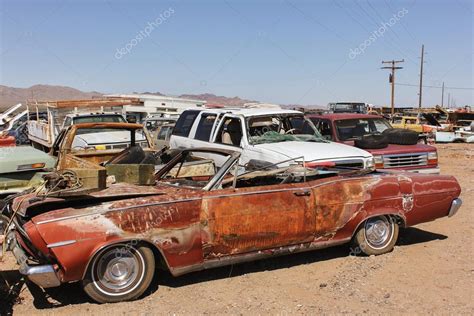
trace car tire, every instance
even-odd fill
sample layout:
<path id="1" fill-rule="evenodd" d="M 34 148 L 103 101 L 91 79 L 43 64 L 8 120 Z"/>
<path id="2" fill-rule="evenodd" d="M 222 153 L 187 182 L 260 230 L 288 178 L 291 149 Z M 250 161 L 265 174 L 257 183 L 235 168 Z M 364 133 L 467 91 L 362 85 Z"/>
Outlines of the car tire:
<path id="1" fill-rule="evenodd" d="M 388 216 L 376 216 L 368 219 L 363 223 L 354 236 L 353 241 L 352 253 L 369 255 L 378 255 L 387 253 L 393 250 L 394 247 L 398 238 L 399 230 L 399 226 L 393 218 Z"/>
<path id="2" fill-rule="evenodd" d="M 122 244 L 118 244 L 104 249 L 94 256 L 90 264 L 86 277 L 82 282 L 83 288 L 87 295 L 95 301 L 99 303 L 113 303 L 123 301 L 130 301 L 139 298 L 148 288 L 154 276 L 155 268 L 155 258 L 152 250 L 148 247 L 142 245 Z"/>
<path id="3" fill-rule="evenodd" d="M 358 139 L 355 139 L 354 144 L 356 147 L 364 149 L 379 149 L 386 148 L 388 145 L 388 140 L 386 136 L 381 134 L 374 134 L 372 135 L 365 135 Z"/>
<path id="4" fill-rule="evenodd" d="M 389 144 L 408 145 L 414 145 L 418 143 L 419 135 L 420 134 L 416 132 L 411 130 L 399 128 L 391 128 L 393 129 L 388 129 L 384 130 L 382 134 L 387 136 Z"/>

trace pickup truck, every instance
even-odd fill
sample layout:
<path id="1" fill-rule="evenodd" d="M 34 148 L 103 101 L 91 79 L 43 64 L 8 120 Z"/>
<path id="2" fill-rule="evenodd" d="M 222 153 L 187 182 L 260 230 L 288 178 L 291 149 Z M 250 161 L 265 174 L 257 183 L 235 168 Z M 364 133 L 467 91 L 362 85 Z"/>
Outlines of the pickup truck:
<path id="1" fill-rule="evenodd" d="M 268 164 L 275 164 L 284 161 L 301 164 L 307 163 L 318 164 L 326 164 L 337 167 L 368 169 L 374 169 L 373 156 L 365 150 L 326 140 L 320 134 L 311 121 L 307 120 L 302 112 L 290 110 L 267 108 L 216 109 L 188 110 L 183 112 L 177 121 L 170 139 L 170 149 L 179 149 L 205 147 L 216 148 L 239 151 L 241 155 L 239 164 L 249 169 Z"/>
<path id="2" fill-rule="evenodd" d="M 386 129 L 393 129 L 389 122 L 381 116 L 364 114 L 337 114 L 309 115 L 307 116 L 316 126 L 324 138 L 330 140 L 348 145 L 354 146 L 355 140 L 363 135 L 378 134 L 382 134 Z M 435 147 L 424 144 L 419 143 L 411 145 L 388 144 L 385 148 L 365 149 L 374 155 L 375 165 L 376 169 L 393 170 L 401 170 L 422 173 L 439 173 L 437 150 Z"/>

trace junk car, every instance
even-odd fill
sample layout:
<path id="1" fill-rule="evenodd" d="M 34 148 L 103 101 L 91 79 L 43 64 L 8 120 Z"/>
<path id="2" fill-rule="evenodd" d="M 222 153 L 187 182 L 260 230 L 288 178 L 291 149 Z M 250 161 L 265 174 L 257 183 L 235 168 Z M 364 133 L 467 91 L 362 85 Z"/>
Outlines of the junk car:
<path id="1" fill-rule="evenodd" d="M 20 272 L 42 288 L 56 287 L 68 282 L 81 282 L 83 289 L 93 300 L 102 303 L 137 299 L 145 292 L 159 267 L 168 270 L 175 276 L 195 271 L 269 257 L 319 249 L 351 242 L 363 254 L 378 255 L 390 252 L 396 243 L 400 228 L 455 215 L 461 205 L 459 184 L 453 176 L 424 174 L 371 172 L 367 170 L 325 167 L 313 162 L 306 165 L 285 163 L 268 165 L 245 172 L 237 172 L 240 153 L 223 149 L 197 148 L 173 152 L 169 161 L 155 174 L 156 184 L 144 186 L 119 183 L 109 185 L 106 189 L 80 196 L 73 196 L 30 194 L 17 197 L 5 206 L 5 211 L 13 216 L 14 227 L 8 233 L 7 240 L 20 265 Z M 202 158 L 204 153 L 209 157 L 224 157 L 225 161 L 220 167 L 215 164 L 216 159 Z"/>
<path id="2" fill-rule="evenodd" d="M 386 119 L 378 115 L 347 113 L 332 113 L 317 115 L 311 114 L 307 116 L 315 125 L 325 139 L 350 145 L 362 148 L 373 154 L 375 162 L 375 167 L 379 169 L 399 171 L 406 171 L 424 173 L 439 173 L 437 149 L 432 146 L 418 142 L 418 133 L 403 129 L 394 129 Z"/>

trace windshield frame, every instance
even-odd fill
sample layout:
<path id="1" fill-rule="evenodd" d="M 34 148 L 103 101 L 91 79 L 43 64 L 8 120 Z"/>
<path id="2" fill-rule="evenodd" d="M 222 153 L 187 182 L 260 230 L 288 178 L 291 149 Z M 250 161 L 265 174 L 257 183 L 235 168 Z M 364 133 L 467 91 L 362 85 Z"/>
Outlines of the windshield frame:
<path id="1" fill-rule="evenodd" d="M 219 150 L 208 148 L 195 148 L 191 149 L 186 149 L 181 151 L 160 169 L 155 174 L 155 178 L 159 183 L 173 187 L 177 187 L 162 178 L 169 173 L 173 168 L 183 163 L 183 161 L 188 155 L 196 153 L 207 153 L 221 155 L 228 158 L 223 165 L 222 165 L 212 178 L 208 181 L 206 185 L 200 188 L 196 187 L 182 185 L 178 187 L 185 187 L 189 189 L 205 191 L 211 191 L 218 188 L 224 177 L 232 167 L 238 164 L 241 153 L 237 151 Z"/>
<path id="2" fill-rule="evenodd" d="M 248 141 L 249 145 L 256 145 L 270 143 L 282 143 L 288 140 L 284 140 L 273 142 L 264 142 L 260 143 L 255 141 L 254 137 L 262 137 L 265 133 L 259 136 L 254 136 L 250 135 L 250 126 L 251 120 L 261 118 L 267 117 L 272 118 L 279 118 L 281 124 L 284 120 L 289 120 L 293 117 L 302 118 L 306 124 L 308 124 L 310 128 L 314 131 L 314 134 L 280 134 L 283 135 L 295 136 L 295 139 L 292 141 L 297 141 L 304 142 L 310 140 L 304 140 L 296 139 L 300 136 L 308 136 L 313 137 L 319 142 L 327 142 L 320 133 L 312 121 L 302 114 L 298 113 L 274 113 L 276 114 L 269 113 L 271 114 L 266 114 L 247 117 L 245 119 L 246 134 Z"/>

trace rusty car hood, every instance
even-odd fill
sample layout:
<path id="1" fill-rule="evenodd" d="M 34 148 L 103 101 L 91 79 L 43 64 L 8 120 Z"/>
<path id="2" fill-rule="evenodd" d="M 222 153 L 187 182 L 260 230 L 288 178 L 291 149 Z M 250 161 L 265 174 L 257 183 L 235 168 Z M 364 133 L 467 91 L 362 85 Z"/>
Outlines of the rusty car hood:
<path id="1" fill-rule="evenodd" d="M 85 196 L 63 198 L 59 197 L 38 198 L 35 194 L 28 194 L 15 199 L 13 205 L 14 210 L 18 209 L 17 214 L 27 218 L 32 218 L 33 222 L 58 221 L 64 218 L 78 217 L 137 207 L 141 207 L 152 204 L 168 203 L 191 198 L 200 198 L 202 192 L 198 190 L 171 187 L 167 185 L 161 184 L 154 186 L 140 186 L 122 183 L 112 185 L 106 189 L 101 191 L 95 192 Z"/>

